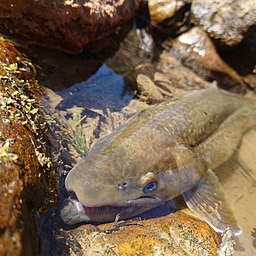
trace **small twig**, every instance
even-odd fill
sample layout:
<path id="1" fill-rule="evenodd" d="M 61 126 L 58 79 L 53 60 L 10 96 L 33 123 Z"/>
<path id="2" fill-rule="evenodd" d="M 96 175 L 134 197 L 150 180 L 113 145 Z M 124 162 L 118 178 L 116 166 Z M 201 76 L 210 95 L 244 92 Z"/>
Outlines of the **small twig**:
<path id="1" fill-rule="evenodd" d="M 125 226 L 134 225 L 143 226 L 143 225 L 135 221 L 139 221 L 141 220 L 140 218 L 136 218 L 129 220 L 123 221 L 119 221 L 120 219 L 120 213 L 118 213 L 115 218 L 115 220 L 113 224 L 113 225 L 114 226 L 109 229 L 104 230 L 103 232 L 109 234 L 115 231 L 119 231 L 120 229 L 120 227 Z"/>
<path id="2" fill-rule="evenodd" d="M 112 249 L 116 247 L 117 246 L 111 246 L 113 247 L 107 246 L 107 254 L 110 252 L 114 253 L 114 255 L 118 256 L 118 254 Z"/>

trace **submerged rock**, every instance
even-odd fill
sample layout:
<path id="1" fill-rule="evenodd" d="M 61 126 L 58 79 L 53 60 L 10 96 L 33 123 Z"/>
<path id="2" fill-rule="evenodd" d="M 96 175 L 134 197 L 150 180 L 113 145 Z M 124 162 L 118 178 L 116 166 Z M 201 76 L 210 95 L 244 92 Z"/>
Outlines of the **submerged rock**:
<path id="1" fill-rule="evenodd" d="M 244 84 L 243 80 L 235 70 L 234 70 L 220 58 L 214 45 L 210 39 L 204 31 L 197 27 L 195 27 L 186 32 L 181 35 L 175 39 L 169 41 L 169 45 L 171 45 L 171 51 L 174 56 L 178 59 L 180 59 L 183 64 L 191 69 L 196 73 L 200 75 L 204 79 L 210 81 L 217 80 L 220 84 L 230 86 L 230 87 L 237 86 L 241 88 Z M 165 44 L 168 45 L 168 42 Z"/>
<path id="2" fill-rule="evenodd" d="M 137 77 L 137 82 L 138 90 L 140 94 L 139 96 L 142 101 L 145 100 L 150 102 L 154 102 L 159 101 L 163 99 L 163 97 L 161 93 L 158 89 L 158 88 L 150 78 L 142 74 L 139 74 Z"/>
<path id="3" fill-rule="evenodd" d="M 186 91 L 190 91 L 194 89 L 200 89 L 205 88 L 209 83 L 196 74 L 188 68 L 182 65 L 181 62 L 166 50 L 165 49 L 160 56 L 159 62 L 157 66 L 157 71 L 154 76 L 154 82 L 158 87 L 162 89 L 161 91 L 164 95 L 171 96 L 186 92 Z"/>
<path id="4" fill-rule="evenodd" d="M 36 1 L 32 0 L 23 1 L 19 0 L 12 1 L 8 0 L 0 2 L 0 30 L 2 34 L 9 35 L 16 39 L 31 43 L 42 45 L 68 52 L 79 52 L 89 41 L 101 38 L 105 35 L 118 31 L 118 26 L 124 22 L 129 21 L 133 16 L 136 10 L 139 8 L 142 1 L 138 0 L 127 1 L 123 0 L 113 1 L 100 0 L 96 1 L 75 1 L 53 0 L 55 1 L 41 0 Z"/>
<path id="5" fill-rule="evenodd" d="M 34 78 L 35 74 L 32 64 L 26 59 L 10 44 L 1 37 L 0 44 L 0 113 L 1 117 L 0 122 L 0 191 L 1 195 L 0 204 L 0 255 L 38 255 L 38 243 L 37 232 L 34 221 L 33 214 L 39 208 L 44 209 L 51 206 L 56 201 L 55 178 L 54 166 L 51 159 L 49 145 L 46 134 L 47 129 L 47 125 L 37 103 L 37 98 L 41 96 L 38 90 L 38 86 Z"/>

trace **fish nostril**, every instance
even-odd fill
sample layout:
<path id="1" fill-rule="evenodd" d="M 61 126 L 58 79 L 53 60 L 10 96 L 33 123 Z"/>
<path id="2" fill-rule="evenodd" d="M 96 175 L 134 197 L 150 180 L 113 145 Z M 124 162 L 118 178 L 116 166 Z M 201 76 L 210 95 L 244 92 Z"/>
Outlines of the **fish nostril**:
<path id="1" fill-rule="evenodd" d="M 117 183 L 117 187 L 119 190 L 123 190 L 128 187 L 126 186 L 128 185 L 127 182 L 123 181 Z"/>

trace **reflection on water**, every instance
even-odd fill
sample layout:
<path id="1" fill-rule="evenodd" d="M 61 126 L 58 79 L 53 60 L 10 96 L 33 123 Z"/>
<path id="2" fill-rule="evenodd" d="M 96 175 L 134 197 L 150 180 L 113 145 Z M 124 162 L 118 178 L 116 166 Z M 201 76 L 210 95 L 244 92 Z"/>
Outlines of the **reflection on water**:
<path id="1" fill-rule="evenodd" d="M 111 112 L 116 111 L 120 112 L 122 108 L 126 106 L 133 97 L 133 96 L 129 91 L 125 90 L 125 81 L 123 77 L 113 71 L 104 64 L 103 64 L 94 75 L 84 82 L 76 84 L 69 88 L 65 90 L 56 93 L 63 99 L 57 107 L 58 110 L 63 110 L 74 107 L 82 107 L 86 109 L 97 109 L 101 110 L 106 114 L 108 108 Z"/>

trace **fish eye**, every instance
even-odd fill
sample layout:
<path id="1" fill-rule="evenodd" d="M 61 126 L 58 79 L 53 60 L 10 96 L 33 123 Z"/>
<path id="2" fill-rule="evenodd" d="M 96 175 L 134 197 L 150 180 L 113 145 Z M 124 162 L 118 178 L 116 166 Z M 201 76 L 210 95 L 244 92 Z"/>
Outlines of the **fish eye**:
<path id="1" fill-rule="evenodd" d="M 141 179 L 139 183 L 139 186 L 141 190 L 145 193 L 148 193 L 156 189 L 157 188 L 158 180 L 156 174 L 152 172 L 148 172 L 148 173 L 141 177 Z"/>
<path id="2" fill-rule="evenodd" d="M 157 187 L 157 183 L 154 181 L 149 182 L 143 189 L 143 192 L 146 193 L 150 192 L 156 189 Z"/>

